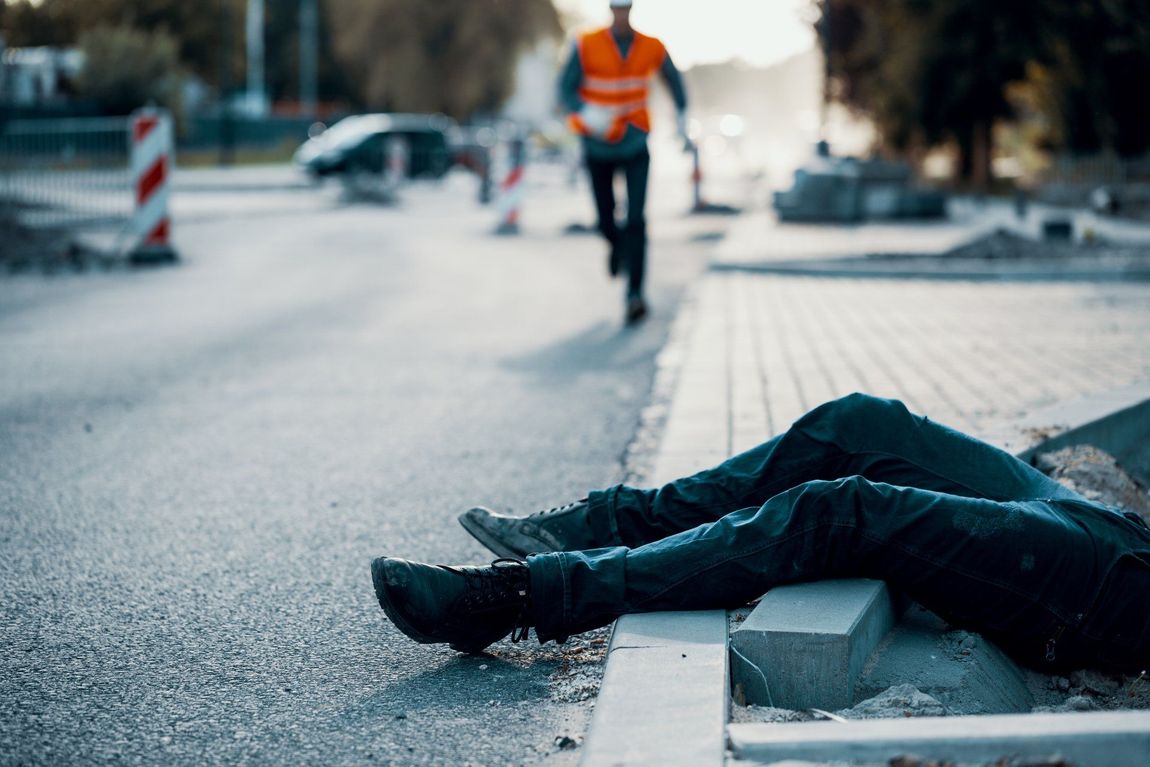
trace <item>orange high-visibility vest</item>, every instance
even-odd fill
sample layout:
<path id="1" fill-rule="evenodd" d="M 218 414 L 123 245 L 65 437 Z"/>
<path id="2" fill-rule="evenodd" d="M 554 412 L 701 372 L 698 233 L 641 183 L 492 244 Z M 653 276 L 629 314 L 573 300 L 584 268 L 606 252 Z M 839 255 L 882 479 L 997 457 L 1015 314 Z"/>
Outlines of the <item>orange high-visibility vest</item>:
<path id="1" fill-rule="evenodd" d="M 623 58 L 609 28 L 605 28 L 579 36 L 577 45 L 584 78 L 578 93 L 587 104 L 608 109 L 614 114 L 611 126 L 603 138 L 610 143 L 621 141 L 628 123 L 649 134 L 650 118 L 647 106 L 650 80 L 661 67 L 666 56 L 665 46 L 658 39 L 635 32 L 627 57 Z M 581 135 L 592 135 L 577 113 L 568 117 L 570 128 Z"/>

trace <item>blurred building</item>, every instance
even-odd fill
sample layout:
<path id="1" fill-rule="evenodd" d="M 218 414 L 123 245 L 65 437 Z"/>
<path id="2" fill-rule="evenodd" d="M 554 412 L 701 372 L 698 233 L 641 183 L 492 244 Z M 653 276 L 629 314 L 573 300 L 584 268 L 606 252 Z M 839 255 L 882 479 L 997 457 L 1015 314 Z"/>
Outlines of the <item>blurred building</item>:
<path id="1" fill-rule="evenodd" d="M 84 64 L 83 52 L 73 48 L 33 47 L 27 48 L 7 48 L 0 39 L 0 104 L 17 107 L 35 107 L 56 105 L 68 102 L 75 96 L 75 84 Z"/>

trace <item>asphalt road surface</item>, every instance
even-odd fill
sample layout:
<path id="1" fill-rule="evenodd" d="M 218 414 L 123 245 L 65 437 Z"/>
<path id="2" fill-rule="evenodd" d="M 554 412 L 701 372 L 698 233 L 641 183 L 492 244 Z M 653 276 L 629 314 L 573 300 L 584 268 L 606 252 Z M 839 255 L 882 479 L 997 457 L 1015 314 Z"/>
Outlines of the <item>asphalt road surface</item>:
<path id="1" fill-rule="evenodd" d="M 700 272 L 719 222 L 684 219 L 688 188 L 654 192 L 652 203 L 651 320 L 633 330 L 621 327 L 623 285 L 606 277 L 603 246 L 593 237 L 562 235 L 565 224 L 591 221 L 585 187 L 570 189 L 557 178 L 530 193 L 520 237 L 493 237 L 494 211 L 476 205 L 472 178 L 409 190 L 398 207 L 344 203 L 334 189 L 265 189 L 266 177 L 235 170 L 176 190 L 176 234 L 183 262 L 160 269 L 0 279 L 0 763 L 291 763 L 429 765 L 573 764 L 580 751 L 558 749 L 555 738 L 585 736 L 591 703 L 564 698 L 557 681 L 572 660 L 554 645 L 502 643 L 476 658 L 413 643 L 388 623 L 374 600 L 367 563 L 380 553 L 438 562 L 479 563 L 491 558 L 454 520 L 459 511 L 478 503 L 523 513 L 569 500 L 621 479 L 622 457 L 650 394 L 654 362 L 683 289 Z"/>

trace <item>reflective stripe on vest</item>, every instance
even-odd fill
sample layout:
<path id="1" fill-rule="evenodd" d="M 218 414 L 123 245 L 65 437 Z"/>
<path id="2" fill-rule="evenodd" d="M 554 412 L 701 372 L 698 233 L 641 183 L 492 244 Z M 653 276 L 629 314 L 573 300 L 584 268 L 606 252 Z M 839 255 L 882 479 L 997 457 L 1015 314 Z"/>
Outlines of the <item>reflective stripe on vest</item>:
<path id="1" fill-rule="evenodd" d="M 605 28 L 580 36 L 578 47 L 583 76 L 579 94 L 585 103 L 610 110 L 615 117 L 603 138 L 612 143 L 621 140 L 629 124 L 645 132 L 650 132 L 650 119 L 647 104 L 650 81 L 662 65 L 666 55 L 664 46 L 658 39 L 635 32 L 627 56 L 622 58 L 618 46 L 609 29 Z M 591 135 L 577 115 L 571 115 L 570 124 L 575 131 L 584 135 Z"/>

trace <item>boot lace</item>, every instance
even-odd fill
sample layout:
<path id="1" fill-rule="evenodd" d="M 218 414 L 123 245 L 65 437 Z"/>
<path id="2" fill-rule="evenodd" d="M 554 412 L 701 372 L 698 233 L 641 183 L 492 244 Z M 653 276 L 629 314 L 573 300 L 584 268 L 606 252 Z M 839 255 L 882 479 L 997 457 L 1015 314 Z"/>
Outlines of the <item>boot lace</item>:
<path id="1" fill-rule="evenodd" d="M 530 516 L 537 517 L 547 516 L 563 512 L 572 510 L 587 503 L 587 499 L 583 498 L 563 505 L 554 507 L 537 512 Z"/>
<path id="2" fill-rule="evenodd" d="M 528 639 L 530 626 L 529 614 L 530 598 L 528 586 L 529 582 L 525 562 L 510 558 L 495 559 L 490 568 L 475 568 L 467 580 L 470 590 L 465 600 L 465 606 L 480 610 L 485 610 L 500 607 L 508 603 L 510 596 L 518 605 L 518 611 L 513 622 L 510 640 L 515 643 Z"/>

